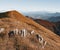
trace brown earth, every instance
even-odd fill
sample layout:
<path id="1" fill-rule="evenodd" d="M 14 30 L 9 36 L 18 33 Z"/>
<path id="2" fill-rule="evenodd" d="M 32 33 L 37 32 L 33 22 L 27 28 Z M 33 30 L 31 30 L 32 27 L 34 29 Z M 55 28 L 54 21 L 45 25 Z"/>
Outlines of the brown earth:
<path id="1" fill-rule="evenodd" d="M 14 10 L 15 11 L 7 11 L 9 12 L 0 13 L 0 27 L 6 28 L 4 29 L 6 30 L 2 33 L 0 33 L 0 35 L 2 34 L 4 35 L 0 36 L 0 46 L 0 50 L 60 50 L 60 37 L 59 36 L 55 34 L 51 31 L 47 29 L 41 25 L 37 23 L 31 19 L 30 19 L 26 17 L 20 13 Z M 8 32 L 11 30 L 16 29 L 14 28 L 23 29 L 30 30 L 34 30 L 35 32 L 33 35 L 29 35 L 29 32 L 28 35 L 25 37 L 21 37 L 20 35 L 16 35 L 11 37 L 8 36 Z M 36 38 L 36 34 L 40 34 L 44 39 L 47 43 L 45 47 L 43 48 L 42 48 L 40 43 L 39 42 Z"/>

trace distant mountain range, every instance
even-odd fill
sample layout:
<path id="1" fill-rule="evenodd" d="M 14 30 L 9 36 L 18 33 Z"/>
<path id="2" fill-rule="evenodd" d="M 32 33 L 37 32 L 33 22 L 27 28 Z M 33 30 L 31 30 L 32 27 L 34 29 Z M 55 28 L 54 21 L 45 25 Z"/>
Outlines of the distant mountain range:
<path id="1" fill-rule="evenodd" d="M 45 12 L 29 12 L 27 13 L 22 13 L 26 16 L 29 16 L 36 19 L 42 19 L 54 22 L 60 21 L 60 12 L 53 13 Z"/>
<path id="2" fill-rule="evenodd" d="M 60 21 L 58 22 L 51 22 L 46 20 L 40 19 L 36 19 L 26 16 L 27 17 L 34 20 L 34 21 L 48 29 L 52 31 L 58 35 L 60 36 Z"/>
<path id="3" fill-rule="evenodd" d="M 56 22 L 60 21 L 60 16 L 56 16 L 58 17 L 51 17 L 45 20 L 47 20 L 51 22 Z"/>

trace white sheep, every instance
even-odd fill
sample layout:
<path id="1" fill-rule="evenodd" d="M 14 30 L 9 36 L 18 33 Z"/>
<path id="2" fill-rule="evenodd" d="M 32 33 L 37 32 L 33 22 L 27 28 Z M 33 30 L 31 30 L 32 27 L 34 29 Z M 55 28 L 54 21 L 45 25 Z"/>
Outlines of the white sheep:
<path id="1" fill-rule="evenodd" d="M 0 28 L 0 33 L 4 31 L 5 29 L 4 28 Z"/>
<path id="2" fill-rule="evenodd" d="M 22 30 L 18 30 L 18 34 L 22 34 Z"/>
<path id="3" fill-rule="evenodd" d="M 37 34 L 36 36 L 40 43 L 41 42 L 42 44 L 43 39 L 41 35 Z"/>
<path id="4" fill-rule="evenodd" d="M 34 34 L 34 30 L 32 30 L 30 34 Z"/>
<path id="5" fill-rule="evenodd" d="M 46 45 L 48 43 L 45 41 L 43 41 L 42 46 L 43 49 Z"/>
<path id="6" fill-rule="evenodd" d="M 14 31 L 14 34 L 18 35 L 19 30 L 17 29 L 12 30 Z"/>
<path id="7" fill-rule="evenodd" d="M 22 35 L 20 36 L 25 37 L 26 35 L 26 30 L 24 29 L 22 29 L 21 32 Z"/>
<path id="8" fill-rule="evenodd" d="M 42 46 L 42 48 L 44 48 L 47 42 L 45 41 L 44 40 L 42 36 L 38 34 L 36 35 L 38 40 L 39 40 L 39 44 L 40 42 Z"/>
<path id="9" fill-rule="evenodd" d="M 19 31 L 18 29 L 15 29 L 16 33 L 17 36 Z"/>

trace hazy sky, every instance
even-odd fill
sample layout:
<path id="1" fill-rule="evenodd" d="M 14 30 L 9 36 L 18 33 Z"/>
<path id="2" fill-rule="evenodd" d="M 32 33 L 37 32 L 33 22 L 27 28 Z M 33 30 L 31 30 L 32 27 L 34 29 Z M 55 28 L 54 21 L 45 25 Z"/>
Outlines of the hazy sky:
<path id="1" fill-rule="evenodd" d="M 25 12 L 25 11 L 29 12 L 27 11 L 47 11 L 56 12 L 60 12 L 60 0 L 0 0 L 0 11 L 15 10 L 17 10 Z"/>

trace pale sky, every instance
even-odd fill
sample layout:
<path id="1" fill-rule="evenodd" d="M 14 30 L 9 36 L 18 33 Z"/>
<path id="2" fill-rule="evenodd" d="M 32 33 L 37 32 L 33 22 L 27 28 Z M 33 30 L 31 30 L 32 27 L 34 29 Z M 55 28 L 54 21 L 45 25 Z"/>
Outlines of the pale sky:
<path id="1" fill-rule="evenodd" d="M 2 11 L 15 10 L 26 12 L 31 11 L 47 11 L 56 12 L 60 12 L 60 0 L 0 0 L 0 13 Z"/>

